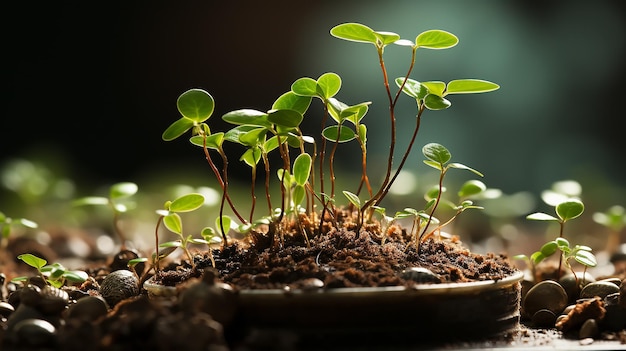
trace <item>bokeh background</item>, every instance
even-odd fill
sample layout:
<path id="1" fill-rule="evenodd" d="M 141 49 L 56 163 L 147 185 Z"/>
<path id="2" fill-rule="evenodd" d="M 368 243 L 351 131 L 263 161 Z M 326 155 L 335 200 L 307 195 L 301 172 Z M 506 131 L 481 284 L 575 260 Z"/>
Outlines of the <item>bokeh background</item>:
<path id="1" fill-rule="evenodd" d="M 423 170 L 419 150 L 424 143 L 436 141 L 448 147 L 456 160 L 484 172 L 483 182 L 507 195 L 528 194 L 536 199 L 518 206 L 522 212 L 540 209 L 539 193 L 557 181 L 571 178 L 581 183 L 587 206 L 598 211 L 625 202 L 624 157 L 623 86 L 626 76 L 626 4 L 619 1 L 424 1 L 420 0 L 295 2 L 291 1 L 186 1 L 66 2 L 13 2 L 3 5 L 4 48 L 0 167 L 16 168 L 15 159 L 29 160 L 45 169 L 44 177 L 71 180 L 74 195 L 85 195 L 118 181 L 133 181 L 140 185 L 178 183 L 216 185 L 200 151 L 183 140 L 163 142 L 160 134 L 178 117 L 176 98 L 188 88 L 206 88 L 217 101 L 211 126 L 215 130 L 225 127 L 218 117 L 239 107 L 265 110 L 300 77 L 314 77 L 332 71 L 342 76 L 343 85 L 338 97 L 347 103 L 374 102 L 364 121 L 369 127 L 369 148 L 372 178 L 380 177 L 387 152 L 388 139 L 386 99 L 374 47 L 331 38 L 328 30 L 342 22 L 361 22 L 376 30 L 396 32 L 408 40 L 428 29 L 444 29 L 457 35 L 461 42 L 453 49 L 438 51 L 418 50 L 417 62 L 412 78 L 419 80 L 486 79 L 502 85 L 500 90 L 488 94 L 451 96 L 451 109 L 425 113 L 419 138 L 406 169 L 417 174 Z M 414 102 L 404 97 L 398 106 L 399 150 L 406 146 L 413 127 L 415 112 Z M 409 49 L 393 45 L 385 53 L 391 78 L 402 75 L 408 66 Z M 21 217 L 26 199 L 7 188 L 6 178 L 0 197 L 2 210 Z M 359 168 L 353 149 L 347 148 L 345 161 L 340 162 L 341 173 Z M 234 181 L 248 178 L 248 168 L 238 163 L 236 152 L 232 159 Z M 422 179 L 409 173 L 403 197 L 422 196 L 409 190 Z M 314 102 L 309 123 L 316 128 L 320 105 Z"/>

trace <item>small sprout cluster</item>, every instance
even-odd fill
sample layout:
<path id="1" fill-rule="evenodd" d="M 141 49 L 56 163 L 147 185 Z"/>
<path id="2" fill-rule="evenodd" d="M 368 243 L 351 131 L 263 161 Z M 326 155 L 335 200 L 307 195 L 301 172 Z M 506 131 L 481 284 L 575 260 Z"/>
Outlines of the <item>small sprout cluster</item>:
<path id="1" fill-rule="evenodd" d="M 86 272 L 78 270 L 69 270 L 59 263 L 55 263 L 48 265 L 46 260 L 32 254 L 22 254 L 17 257 L 30 266 L 36 269 L 40 277 L 48 284 L 57 288 L 64 286 L 67 282 L 80 284 L 85 281 L 88 277 Z M 28 277 L 17 277 L 12 280 L 15 281 L 24 281 L 28 280 Z"/>
<path id="2" fill-rule="evenodd" d="M 28 228 L 34 229 L 38 227 L 37 223 L 31 220 L 24 218 L 12 218 L 7 216 L 2 212 L 0 212 L 0 248 L 4 248 L 8 245 L 8 241 L 11 235 L 12 228 L 16 225 L 22 226 Z"/>
<path id="3" fill-rule="evenodd" d="M 286 220 L 295 221 L 306 241 L 310 235 L 322 233 L 324 220 L 336 224 L 336 153 L 342 143 L 358 142 L 361 164 L 361 173 L 354 189 L 340 191 L 347 197 L 351 210 L 357 217 L 357 237 L 364 223 L 372 221 L 375 213 L 381 214 L 384 222 L 391 224 L 381 205 L 404 166 L 416 140 L 424 111 L 445 110 L 451 106 L 450 95 L 481 93 L 497 90 L 499 86 L 489 81 L 476 79 L 461 79 L 449 81 L 418 81 L 410 78 L 414 68 L 418 49 L 438 50 L 452 48 L 459 42 L 457 36 L 442 30 L 428 30 L 417 35 L 414 40 L 403 39 L 396 33 L 374 30 L 360 23 L 343 23 L 332 28 L 330 34 L 335 38 L 374 46 L 381 71 L 389 108 L 389 149 L 382 182 L 376 187 L 371 183 L 367 169 L 367 127 L 364 121 L 371 101 L 348 103 L 338 99 L 342 84 L 341 76 L 333 72 L 322 73 L 317 79 L 305 77 L 295 80 L 290 90 L 279 96 L 267 110 L 241 109 L 225 113 L 221 119 L 235 127 L 224 132 L 213 132 L 207 124 L 215 109 L 215 100 L 206 90 L 194 88 L 181 94 L 176 103 L 181 116 L 163 132 L 162 137 L 165 141 L 175 140 L 191 130 L 190 144 L 200 147 L 222 191 L 218 229 L 222 236 L 223 245 L 227 245 L 226 233 L 230 228 L 223 220 L 226 204 L 240 223 L 236 228 L 243 233 L 255 232 L 261 224 L 267 226 L 271 234 L 280 233 L 277 237 L 281 239 Z M 414 216 L 415 245 L 419 249 L 421 241 L 448 223 L 466 209 L 477 208 L 469 198 L 487 188 L 480 181 L 473 181 L 464 185 L 460 193 L 461 201 L 453 206 L 457 213 L 449 220 L 441 223 L 433 216 L 442 199 L 444 175 L 452 168 L 468 170 L 481 177 L 480 172 L 459 163 L 450 162 L 450 152 L 441 144 L 429 143 L 422 150 L 427 159 L 425 163 L 441 172 L 436 190 L 426 195 L 427 204 L 423 210 L 405 209 L 390 220 Z M 245 147 L 240 160 L 250 167 L 251 174 L 250 195 L 252 205 L 249 214 L 243 215 L 232 201 L 229 190 L 227 142 Z M 402 94 L 416 101 L 416 111 L 412 136 L 399 164 L 395 165 L 397 121 L 396 104 Z M 405 76 L 389 79 L 384 56 L 385 49 L 392 45 L 409 48 L 410 58 Z M 317 135 L 309 135 L 300 127 L 314 99 L 320 102 L 323 113 Z M 185 248 L 187 243 L 195 243 L 198 239 L 184 237 L 174 212 L 170 206 L 162 216 L 167 227 L 181 236 L 179 242 L 165 244 Z M 277 172 L 281 195 L 278 207 L 271 196 L 270 185 L 273 174 L 269 156 L 272 152 L 278 154 L 280 165 Z M 264 173 L 265 201 L 267 205 L 265 215 L 257 216 L 256 182 L 259 170 Z M 319 221 L 315 227 L 305 226 L 300 222 L 303 216 Z M 220 163 L 214 161 L 212 153 L 219 155 Z M 391 83 L 395 83 L 397 90 L 392 90 Z M 432 224 L 438 226 L 433 230 L 428 228 Z"/>

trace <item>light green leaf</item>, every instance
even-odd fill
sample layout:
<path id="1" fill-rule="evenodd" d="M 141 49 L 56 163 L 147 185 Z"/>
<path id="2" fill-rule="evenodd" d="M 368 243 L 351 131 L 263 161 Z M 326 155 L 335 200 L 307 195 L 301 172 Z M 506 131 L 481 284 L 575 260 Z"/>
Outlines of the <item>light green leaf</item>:
<path id="1" fill-rule="evenodd" d="M 428 92 L 428 88 L 417 81 L 409 78 L 403 86 L 402 91 L 406 94 L 418 100 L 422 100 L 426 96 Z M 400 77 L 395 79 L 396 84 L 399 88 L 404 81 L 404 77 Z"/>
<path id="2" fill-rule="evenodd" d="M 355 194 L 351 192 L 347 191 L 343 191 L 344 196 L 355 206 L 358 208 L 360 208 L 361 204 L 361 202 L 358 196 Z"/>
<path id="3" fill-rule="evenodd" d="M 287 109 L 296 111 L 304 115 L 308 109 L 310 105 L 312 98 L 309 96 L 304 96 L 298 95 L 292 91 L 289 91 L 280 96 L 274 103 L 272 106 L 273 110 Z"/>
<path id="4" fill-rule="evenodd" d="M 427 88 L 429 93 L 435 95 L 442 96 L 446 88 L 446 83 L 439 81 L 429 81 L 425 82 L 421 82 L 421 84 Z"/>
<path id="5" fill-rule="evenodd" d="M 294 94 L 305 97 L 312 97 L 317 96 L 317 81 L 311 78 L 307 77 L 302 78 L 298 79 L 291 85 L 291 90 Z"/>
<path id="6" fill-rule="evenodd" d="M 451 102 L 441 96 L 433 94 L 427 94 L 424 99 L 424 105 L 430 110 L 441 110 L 449 108 L 451 106 Z"/>
<path id="7" fill-rule="evenodd" d="M 326 127 L 322 132 L 323 137 L 332 142 L 338 142 L 340 143 L 347 142 L 354 139 L 356 135 L 352 129 L 346 126 L 341 126 L 341 130 L 339 131 L 339 126 L 337 125 Z M 340 133 L 339 140 L 338 137 L 338 131 Z"/>
<path id="8" fill-rule="evenodd" d="M 205 122 L 212 114 L 215 106 L 213 97 L 207 92 L 201 89 L 190 89 L 179 96 L 177 103 L 178 109 L 182 116 L 188 118 L 197 123 Z"/>
<path id="9" fill-rule="evenodd" d="M 303 119 L 303 115 L 297 111 L 293 110 L 282 109 L 280 110 L 273 110 L 268 113 L 267 120 L 270 122 L 280 126 L 290 128 L 294 128 L 299 126 Z"/>
<path id="10" fill-rule="evenodd" d="M 448 167 L 453 168 L 467 170 L 481 177 L 483 177 L 483 174 L 480 172 L 472 168 L 460 163 L 450 163 L 448 166 Z"/>
<path id="11" fill-rule="evenodd" d="M 463 198 L 475 195 L 483 192 L 487 189 L 486 185 L 482 182 L 478 180 L 471 180 L 467 181 L 463 184 L 458 192 L 458 197 Z"/>
<path id="12" fill-rule="evenodd" d="M 530 220 L 549 221 L 557 221 L 559 220 L 555 217 L 545 213 L 537 212 L 538 213 L 533 213 L 526 216 L 526 218 Z"/>
<path id="13" fill-rule="evenodd" d="M 374 35 L 379 38 L 380 43 L 384 46 L 394 43 L 399 40 L 400 40 L 400 35 L 397 34 L 392 32 L 376 31 L 375 30 Z"/>
<path id="14" fill-rule="evenodd" d="M 435 49 L 445 49 L 450 48 L 456 45 L 459 41 L 457 37 L 453 34 L 442 30 L 429 30 L 419 34 L 415 40 L 416 45 L 420 48 Z"/>
<path id="15" fill-rule="evenodd" d="M 318 77 L 316 91 L 323 100 L 327 100 L 337 94 L 341 87 L 341 80 L 340 76 L 332 72 L 322 74 L 319 78 Z"/>
<path id="16" fill-rule="evenodd" d="M 123 198 L 131 196 L 137 193 L 138 189 L 137 184 L 130 182 L 122 182 L 113 185 L 110 190 L 110 198 L 113 199 Z"/>
<path id="17" fill-rule="evenodd" d="M 494 91 L 500 88 L 497 84 L 485 80 L 473 79 L 461 79 L 450 81 L 447 85 L 446 94 L 458 94 L 481 93 Z"/>
<path id="18" fill-rule="evenodd" d="M 163 133 L 161 138 L 165 141 L 170 141 L 175 139 L 179 137 L 185 133 L 194 126 L 194 122 L 190 118 L 183 117 L 172 123 Z"/>
<path id="19" fill-rule="evenodd" d="M 584 205 L 581 200 L 575 199 L 570 199 L 566 201 L 561 203 L 556 206 L 556 212 L 561 220 L 565 221 L 576 218 L 582 214 L 584 210 Z"/>
<path id="20" fill-rule="evenodd" d="M 582 250 L 584 251 L 577 251 L 574 257 L 575 260 L 581 264 L 586 266 L 589 267 L 593 267 L 597 266 L 597 260 L 595 256 L 591 252 Z"/>
<path id="21" fill-rule="evenodd" d="M 378 39 L 373 30 L 367 26 L 357 23 L 346 23 L 335 26 L 330 31 L 331 35 L 337 38 L 346 40 L 350 41 L 376 44 Z"/>
<path id="22" fill-rule="evenodd" d="M 265 142 L 265 137 L 267 133 L 267 129 L 264 127 L 260 127 L 258 128 L 252 129 L 244 133 L 239 135 L 239 141 L 244 145 L 251 147 L 255 147 Z"/>
<path id="23" fill-rule="evenodd" d="M 293 174 L 295 182 L 299 185 L 304 186 L 307 182 L 309 178 L 312 164 L 312 159 L 310 155 L 306 153 L 298 155 L 294 162 L 293 169 Z"/>
<path id="24" fill-rule="evenodd" d="M 261 158 L 261 150 L 258 146 L 253 148 L 248 149 L 241 155 L 240 160 L 244 162 L 249 166 L 253 168 L 257 165 Z"/>
<path id="25" fill-rule="evenodd" d="M 163 218 L 163 222 L 167 229 L 177 234 L 182 235 L 182 221 L 180 216 L 176 213 L 171 213 L 164 217 Z"/>
<path id="26" fill-rule="evenodd" d="M 170 241 L 159 244 L 159 247 L 164 248 L 171 248 L 176 249 L 174 248 L 182 247 L 182 242 L 179 240 L 175 240 L 177 241 Z M 166 255 L 164 252 L 161 252 L 161 255 L 167 256 L 168 255 L 174 251 L 168 251 Z"/>
<path id="27" fill-rule="evenodd" d="M 47 264 L 47 261 L 32 254 L 22 254 L 16 257 L 21 260 L 30 266 L 35 268 L 39 270 Z"/>
<path id="28" fill-rule="evenodd" d="M 220 234 L 227 235 L 230 229 L 232 224 L 232 218 L 226 215 L 222 215 L 224 216 L 218 217 L 216 218 L 215 223 L 217 230 Z M 222 232 L 222 224 L 223 226 L 224 232 Z"/>
<path id="29" fill-rule="evenodd" d="M 191 193 L 182 196 L 178 198 L 171 202 L 169 209 L 172 212 L 187 212 L 195 210 L 201 207 L 204 203 L 205 199 L 203 195 L 198 193 Z"/>
<path id="30" fill-rule="evenodd" d="M 544 257 L 548 257 L 555 253 L 559 247 L 558 243 L 555 241 L 550 241 L 545 244 L 541 247 L 540 251 Z"/>
<path id="31" fill-rule="evenodd" d="M 105 197 L 100 197 L 93 196 L 89 197 L 84 197 L 73 201 L 73 205 L 77 206 L 90 205 L 109 205 L 109 199 Z"/>
<path id="32" fill-rule="evenodd" d="M 293 204 L 297 206 L 301 204 L 304 199 L 306 195 L 306 193 L 305 189 L 303 185 L 298 184 L 293 188 L 292 192 Z"/>
<path id="33" fill-rule="evenodd" d="M 251 109 L 241 109 L 229 112 L 222 116 L 223 120 L 229 123 L 237 125 L 249 125 L 260 126 L 270 128 L 271 124 L 267 119 L 267 114 L 263 112 Z"/>

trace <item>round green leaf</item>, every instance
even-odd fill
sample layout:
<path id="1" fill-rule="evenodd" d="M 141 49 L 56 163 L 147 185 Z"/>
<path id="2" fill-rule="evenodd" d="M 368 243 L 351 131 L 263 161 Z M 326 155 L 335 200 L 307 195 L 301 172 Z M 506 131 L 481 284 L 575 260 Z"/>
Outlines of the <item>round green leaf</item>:
<path id="1" fill-rule="evenodd" d="M 261 128 L 256 128 L 251 130 L 244 133 L 239 136 L 239 141 L 243 144 L 249 147 L 254 147 L 261 144 L 265 142 L 265 137 L 267 133 L 267 129 L 263 127 L 259 127 Z"/>
<path id="2" fill-rule="evenodd" d="M 334 125 L 326 128 L 321 132 L 324 138 L 332 142 L 339 142 L 341 143 L 349 141 L 355 138 L 356 136 L 354 132 L 351 128 L 342 125 L 340 132 L 338 125 Z M 341 134 L 338 139 L 338 133 Z"/>
<path id="3" fill-rule="evenodd" d="M 304 186 L 309 179 L 312 163 L 312 159 L 310 155 L 306 153 L 304 153 L 297 156 L 294 162 L 293 169 L 293 173 L 294 179 L 298 185 Z"/>
<path id="4" fill-rule="evenodd" d="M 446 87 L 446 83 L 439 81 L 428 81 L 426 82 L 421 82 L 421 84 L 427 88 L 429 93 L 435 95 L 442 96 L 444 91 Z"/>
<path id="5" fill-rule="evenodd" d="M 582 214 L 584 210 L 584 206 L 581 200 L 575 199 L 570 199 L 566 201 L 561 203 L 556 206 L 556 212 L 561 220 L 565 221 L 576 218 Z"/>
<path id="6" fill-rule="evenodd" d="M 190 193 L 192 194 L 187 194 L 180 197 L 172 201 L 169 208 L 170 212 L 187 212 L 195 210 L 201 207 L 204 203 L 205 199 L 203 195 L 198 193 Z"/>
<path id="7" fill-rule="evenodd" d="M 182 235 L 182 221 L 180 217 L 177 213 L 171 213 L 169 214 L 163 218 L 163 222 L 167 229 L 177 234 Z"/>
<path id="8" fill-rule="evenodd" d="M 453 34 L 442 30 L 429 30 L 419 34 L 416 38 L 415 42 L 417 46 L 421 48 L 434 49 L 444 49 L 452 47 L 456 45 L 459 41 L 457 37 Z"/>
<path id="9" fill-rule="evenodd" d="M 303 119 L 303 115 L 297 111 L 285 109 L 275 110 L 269 112 L 267 118 L 268 121 L 275 124 L 279 126 L 290 128 L 294 128 L 299 126 Z"/>
<path id="10" fill-rule="evenodd" d="M 317 81 L 308 77 L 304 77 L 297 80 L 292 84 L 291 89 L 292 92 L 297 95 L 307 97 L 312 97 L 317 96 Z"/>
<path id="11" fill-rule="evenodd" d="M 430 143 L 425 145 L 422 149 L 422 151 L 425 157 L 440 164 L 444 164 L 450 161 L 451 157 L 449 150 L 442 145 L 437 143 Z"/>
<path id="12" fill-rule="evenodd" d="M 428 109 L 433 110 L 441 110 L 449 108 L 451 104 L 448 100 L 438 95 L 431 94 L 427 94 L 424 99 L 424 104 Z"/>
<path id="13" fill-rule="evenodd" d="M 320 96 L 323 100 L 327 100 L 337 94 L 341 87 L 341 80 L 340 76 L 335 73 L 329 72 L 322 75 L 318 78 L 317 83 L 316 91 Z"/>
<path id="14" fill-rule="evenodd" d="M 470 180 L 468 181 L 467 181 L 463 184 L 458 192 L 458 196 L 461 198 L 467 197 L 478 194 L 483 192 L 487 189 L 486 185 L 482 182 L 478 180 Z"/>
<path id="15" fill-rule="evenodd" d="M 232 220 L 229 216 L 225 215 L 216 218 L 215 223 L 217 230 L 220 234 L 227 235 L 230 229 L 232 224 Z M 224 232 L 222 232 L 222 227 L 224 230 Z"/>
<path id="16" fill-rule="evenodd" d="M 179 96 L 177 103 L 178 109 L 182 116 L 190 119 L 195 122 L 200 123 L 208 119 L 212 114 L 215 106 L 213 97 L 207 92 L 201 89 L 190 89 Z"/>
<path id="17" fill-rule="evenodd" d="M 206 145 L 207 148 L 212 149 L 219 150 L 222 146 L 225 136 L 223 132 L 218 132 L 205 137 L 198 135 L 191 137 L 190 140 L 191 143 L 197 146 L 203 147 Z"/>
<path id="18" fill-rule="evenodd" d="M 448 82 L 446 90 L 446 94 L 457 94 L 480 93 L 494 91 L 500 88 L 500 86 L 494 83 L 485 80 L 473 79 L 462 79 L 460 80 L 455 80 Z"/>
<path id="19" fill-rule="evenodd" d="M 346 23 L 335 26 L 330 31 L 331 35 L 337 38 L 346 40 L 350 41 L 376 44 L 378 39 L 373 30 L 367 26 L 357 23 Z"/>
<path id="20" fill-rule="evenodd" d="M 81 283 L 85 281 L 89 278 L 88 274 L 86 272 L 82 271 L 74 270 L 76 271 L 68 271 L 64 272 L 62 276 L 69 281 L 75 283 Z"/>
<path id="21" fill-rule="evenodd" d="M 194 121 L 185 117 L 183 117 L 173 123 L 163 132 L 162 137 L 163 141 L 170 141 L 175 139 L 179 137 L 185 133 L 194 126 Z"/>
<path id="22" fill-rule="evenodd" d="M 88 196 L 90 197 L 85 197 L 77 199 L 78 200 L 73 201 L 73 205 L 77 206 L 92 205 L 109 205 L 109 199 L 105 197 L 104 197 Z"/>
<path id="23" fill-rule="evenodd" d="M 303 96 L 295 94 L 292 90 L 283 94 L 276 100 L 272 106 L 272 109 L 278 110 L 281 109 L 287 109 L 296 111 L 303 114 L 307 111 L 310 105 L 312 98 L 309 96 Z"/>

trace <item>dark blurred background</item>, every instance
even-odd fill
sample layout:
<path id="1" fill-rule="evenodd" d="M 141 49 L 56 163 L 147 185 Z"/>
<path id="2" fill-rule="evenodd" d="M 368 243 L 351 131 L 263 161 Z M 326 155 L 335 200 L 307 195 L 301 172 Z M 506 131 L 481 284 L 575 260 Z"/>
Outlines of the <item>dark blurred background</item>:
<path id="1" fill-rule="evenodd" d="M 0 165 L 16 157 L 40 161 L 86 188 L 117 182 L 172 177 L 178 181 L 197 175 L 212 178 L 200 151 L 183 140 L 163 142 L 160 134 L 177 118 L 176 99 L 185 90 L 196 87 L 208 90 L 216 100 L 216 111 L 210 124 L 214 131 L 224 126 L 218 118 L 225 113 L 242 107 L 265 110 L 301 76 L 315 77 L 332 70 L 344 79 L 339 98 L 347 103 L 374 102 L 364 121 L 370 127 L 369 148 L 373 173 L 386 155 L 388 138 L 385 96 L 374 48 L 369 45 L 346 42 L 331 37 L 328 30 L 342 22 L 361 22 L 376 30 L 392 31 L 411 41 L 422 31 L 438 28 L 455 33 L 461 41 L 455 48 L 439 51 L 419 50 L 412 79 L 449 81 L 458 78 L 483 78 L 500 84 L 502 89 L 489 94 L 451 96 L 451 109 L 425 113 L 421 137 L 406 169 L 416 169 L 422 163 L 419 148 L 432 140 L 447 145 L 456 160 L 483 171 L 486 183 L 507 193 L 528 191 L 536 193 L 561 179 L 577 179 L 585 188 L 603 195 L 607 206 L 623 201 L 625 142 L 622 104 L 626 46 L 626 4 L 620 1 L 331 1 L 302 2 L 286 1 L 187 1 L 55 2 L 13 2 L 3 5 L 3 114 L 0 130 Z M 414 123 L 414 103 L 405 97 L 398 108 L 400 150 L 406 144 Z M 385 51 L 391 78 L 402 75 L 408 66 L 409 48 L 392 46 Z M 234 155 L 232 175 L 249 176 Z M 358 167 L 349 162 L 341 163 L 347 169 Z M 311 110 L 321 110 L 315 101 Z"/>

